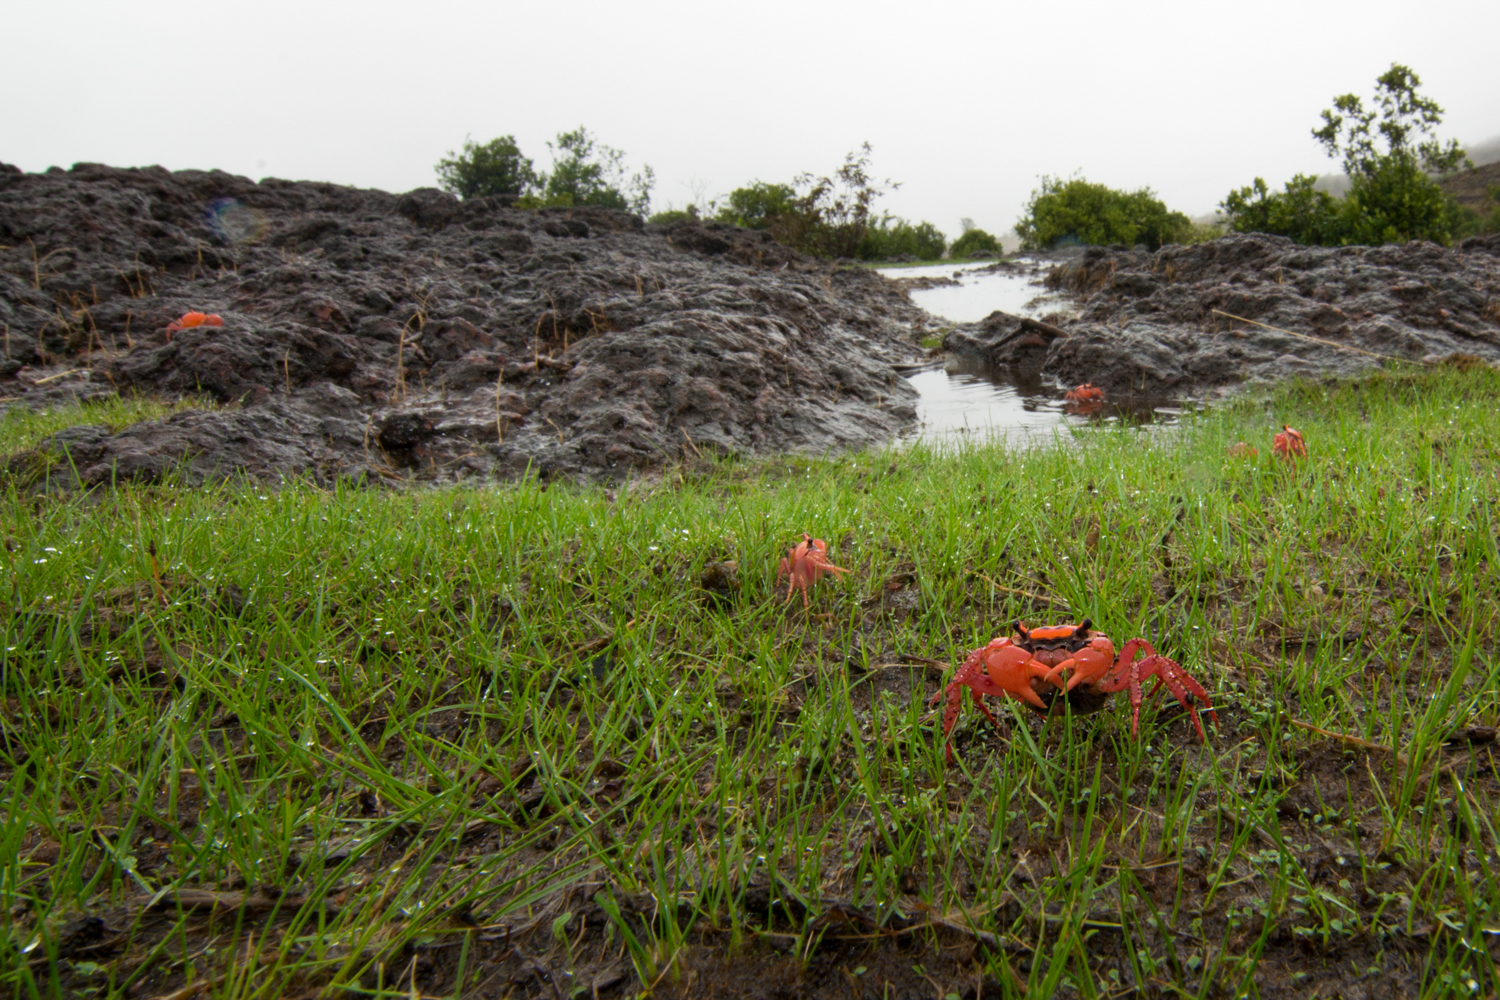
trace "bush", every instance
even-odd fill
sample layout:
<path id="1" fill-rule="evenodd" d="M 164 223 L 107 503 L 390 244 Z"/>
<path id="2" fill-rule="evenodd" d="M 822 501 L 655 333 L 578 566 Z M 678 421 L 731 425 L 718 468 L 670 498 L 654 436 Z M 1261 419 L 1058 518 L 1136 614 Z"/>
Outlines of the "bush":
<path id="1" fill-rule="evenodd" d="M 904 256 L 911 256 L 921 260 L 936 260 L 941 258 L 946 248 L 946 237 L 929 221 L 914 225 L 904 220 L 885 217 L 868 227 L 856 250 L 856 256 L 863 260 L 886 260 Z"/>
<path id="2" fill-rule="evenodd" d="M 1236 232 L 1258 232 L 1287 237 L 1301 244 L 1318 245 L 1340 245 L 1351 233 L 1351 221 L 1347 216 L 1345 204 L 1327 192 L 1314 189 L 1315 177 L 1299 174 L 1286 184 L 1283 192 L 1272 193 L 1263 179 L 1257 176 L 1253 184 L 1231 193 L 1220 206 L 1230 219 L 1230 227 Z"/>
<path id="3" fill-rule="evenodd" d="M 1192 231 L 1192 223 L 1185 214 L 1168 210 L 1148 187 L 1129 194 L 1076 177 L 1065 182 L 1044 175 L 1040 189 L 1033 192 L 1024 217 L 1014 226 L 1024 249 L 1047 249 L 1066 244 L 1108 245 L 1113 244 L 1145 244 L 1151 251 L 1180 239 Z"/>
<path id="4" fill-rule="evenodd" d="M 547 143 L 553 158 L 552 172 L 539 176 L 540 195 L 522 202 L 527 207 L 592 205 L 623 210 L 645 215 L 649 209 L 650 193 L 654 183 L 654 173 L 648 164 L 640 173 L 627 177 L 623 152 L 598 142 L 583 126 L 575 130 L 559 134 L 555 143 Z"/>
<path id="5" fill-rule="evenodd" d="M 817 177 L 809 173 L 800 174 L 791 185 L 758 181 L 730 192 L 714 220 L 769 232 L 777 241 L 800 252 L 823 257 L 856 257 L 867 260 L 880 260 L 909 254 L 919 259 L 939 259 L 947 243 L 942 233 L 929 222 L 915 224 L 888 216 L 875 217 L 872 202 L 897 184 L 875 181 L 869 173 L 870 147 L 866 142 L 859 150 L 848 154 L 842 167 L 832 176 Z"/>
<path id="6" fill-rule="evenodd" d="M 512 136 L 502 136 L 482 145 L 466 138 L 461 151 L 456 154 L 452 151 L 436 165 L 440 187 L 462 198 L 506 195 L 521 196 L 536 187 L 537 177 L 530 160 L 523 157 Z"/>
<path id="7" fill-rule="evenodd" d="M 779 243 L 816 257 L 855 257 L 870 226 L 873 201 L 895 185 L 888 181 L 877 183 L 868 172 L 871 147 L 865 142 L 859 151 L 848 154 L 842 167 L 831 177 L 815 177 L 809 173 L 800 174 L 794 181 L 794 191 L 799 191 L 784 211 L 768 220 L 766 228 Z"/>
<path id="8" fill-rule="evenodd" d="M 980 252 L 1001 253 L 1002 247 L 996 238 L 982 229 L 969 228 L 950 246 L 950 256 L 955 259 L 963 259 Z"/>
<path id="9" fill-rule="evenodd" d="M 698 220 L 700 216 L 695 206 L 689 206 L 685 209 L 669 209 L 651 214 L 647 221 L 654 225 L 670 225 L 678 222 Z"/>
<path id="10" fill-rule="evenodd" d="M 718 212 L 717 221 L 754 229 L 767 229 L 776 218 L 791 211 L 796 197 L 795 189 L 788 185 L 756 181 L 749 185 L 735 190 L 728 195 L 726 206 Z"/>
<path id="11" fill-rule="evenodd" d="M 1342 202 L 1312 188 L 1313 179 L 1300 174 L 1285 185 L 1285 191 L 1271 194 L 1263 180 L 1229 194 L 1222 206 L 1236 232 L 1258 231 L 1288 236 L 1300 243 L 1330 245 L 1388 243 L 1422 238 L 1447 245 L 1465 220 L 1461 212 L 1431 176 L 1454 170 L 1467 160 L 1455 141 L 1443 145 L 1434 135 L 1444 112 L 1435 102 L 1418 94 L 1420 78 L 1406 66 L 1395 64 L 1377 79 L 1373 101 L 1369 108 L 1353 93 L 1334 98 L 1334 108 L 1322 111 L 1323 127 L 1311 133 L 1332 156 L 1340 157 L 1351 186 Z"/>

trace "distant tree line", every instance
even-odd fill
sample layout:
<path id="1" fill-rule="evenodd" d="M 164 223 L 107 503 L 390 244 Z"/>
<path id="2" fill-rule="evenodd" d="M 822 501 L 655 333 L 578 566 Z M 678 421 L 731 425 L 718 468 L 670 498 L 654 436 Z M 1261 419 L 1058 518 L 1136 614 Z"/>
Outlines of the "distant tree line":
<path id="1" fill-rule="evenodd" d="M 899 184 L 877 180 L 870 172 L 871 150 L 868 143 L 846 157 L 844 164 L 829 177 L 803 173 L 789 183 L 753 182 L 704 207 L 662 211 L 650 216 L 652 223 L 665 224 L 687 219 L 720 222 L 768 231 L 779 241 L 802 252 L 822 257 L 879 260 L 907 257 L 922 260 L 940 259 L 948 249 L 945 235 L 930 222 L 915 223 L 874 210 L 874 201 Z M 600 142 L 582 126 L 548 143 L 553 167 L 542 172 L 523 154 L 513 136 L 503 136 L 482 144 L 467 139 L 460 151 L 451 152 L 436 165 L 441 187 L 463 198 L 503 196 L 520 207 L 596 205 L 647 215 L 655 176 L 649 165 L 632 175 L 625 166 L 625 153 Z M 968 252 L 998 251 L 998 242 L 976 229 L 959 242 Z"/>
<path id="2" fill-rule="evenodd" d="M 1170 210 L 1149 187 L 1125 192 L 1076 176 L 1065 180 L 1044 175 L 1014 227 L 1024 249 L 1039 250 L 1072 244 L 1144 246 L 1153 250 L 1172 243 L 1197 243 L 1229 231 L 1271 233 L 1314 245 L 1376 244 L 1422 238 L 1445 244 L 1471 233 L 1500 231 L 1500 187 L 1478 213 L 1445 193 L 1435 178 L 1469 162 L 1456 142 L 1435 138 L 1444 111 L 1419 91 L 1420 79 L 1407 67 L 1395 64 L 1379 77 L 1369 106 L 1353 93 L 1336 97 L 1312 135 L 1342 163 L 1352 186 L 1342 199 L 1317 188 L 1314 177 L 1298 174 L 1276 192 L 1260 177 L 1224 198 L 1222 224 L 1195 224 L 1183 213 Z M 785 245 L 814 256 L 867 260 L 963 258 L 1000 253 L 1000 241 L 964 219 L 963 234 L 949 246 L 942 231 L 928 221 L 916 223 L 876 210 L 877 199 L 900 186 L 871 173 L 871 147 L 866 142 L 829 175 L 802 173 L 787 183 L 756 180 L 717 199 L 648 216 L 657 225 L 695 219 L 763 230 Z M 481 144 L 468 140 L 436 165 L 442 187 L 462 197 L 505 196 L 521 207 L 596 205 L 648 215 L 655 178 L 649 165 L 632 174 L 621 151 L 600 142 L 582 126 L 549 142 L 551 169 L 538 171 L 509 135 Z"/>

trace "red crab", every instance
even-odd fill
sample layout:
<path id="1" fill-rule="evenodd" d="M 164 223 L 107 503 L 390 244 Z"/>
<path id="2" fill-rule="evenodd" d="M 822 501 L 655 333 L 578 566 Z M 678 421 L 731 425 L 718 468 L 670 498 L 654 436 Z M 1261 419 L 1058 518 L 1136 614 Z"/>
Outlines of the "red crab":
<path id="1" fill-rule="evenodd" d="M 222 327 L 224 322 L 221 316 L 217 314 L 205 314 L 201 312 L 191 311 L 182 315 L 179 319 L 172 322 L 166 327 L 166 338 L 169 343 L 172 335 L 184 329 L 200 326 Z"/>
<path id="2" fill-rule="evenodd" d="M 1093 403 L 1102 402 L 1105 397 L 1104 391 L 1090 383 L 1085 383 L 1067 392 L 1064 398 L 1066 402 L 1083 403 Z"/>
<path id="3" fill-rule="evenodd" d="M 1279 457 L 1290 462 L 1295 457 L 1308 458 L 1308 451 L 1302 434 L 1288 425 L 1283 425 L 1283 431 L 1275 435 L 1273 439 L 1273 452 Z"/>
<path id="4" fill-rule="evenodd" d="M 849 570 L 835 566 L 827 560 L 827 543 L 821 539 L 814 539 L 804 532 L 803 541 L 789 550 L 788 556 L 780 561 L 777 578 L 779 583 L 782 578 L 789 578 L 786 601 L 790 601 L 793 590 L 801 590 L 805 609 L 809 604 L 807 590 L 826 573 L 841 574 Z"/>
<path id="5" fill-rule="evenodd" d="M 1132 710 L 1132 735 L 1137 734 L 1143 682 L 1155 676 L 1152 699 L 1165 687 L 1190 714 L 1201 740 L 1207 740 L 1199 714 L 1188 696 L 1199 699 L 1217 723 L 1217 717 L 1206 690 L 1174 661 L 1157 653 L 1148 641 L 1135 637 L 1124 644 L 1117 657 L 1112 641 L 1086 618 L 1080 625 L 1064 624 L 1028 630 L 1018 621 L 1013 636 L 996 638 L 986 645 L 971 651 L 948 685 L 931 699 L 934 705 L 946 695 L 943 729 L 946 739 L 952 731 L 962 705 L 962 688 L 969 687 L 974 702 L 992 723 L 999 724 L 982 702 L 982 695 L 1004 696 L 1023 701 L 1038 711 L 1056 713 L 1062 703 L 1084 714 L 1101 708 L 1109 694 L 1128 689 Z M 950 739 L 946 751 L 949 762 L 954 758 Z"/>

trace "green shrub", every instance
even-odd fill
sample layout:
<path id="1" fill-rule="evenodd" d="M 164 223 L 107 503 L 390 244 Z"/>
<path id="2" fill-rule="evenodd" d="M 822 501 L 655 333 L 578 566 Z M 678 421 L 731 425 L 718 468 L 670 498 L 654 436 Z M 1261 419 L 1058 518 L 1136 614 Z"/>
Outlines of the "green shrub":
<path id="1" fill-rule="evenodd" d="M 798 175 L 793 186 L 796 194 L 785 210 L 768 221 L 766 228 L 778 242 L 804 253 L 816 256 L 838 258 L 855 257 L 872 223 L 872 203 L 887 190 L 896 186 L 888 181 L 876 182 L 868 171 L 871 149 L 869 143 L 864 143 L 859 151 L 847 154 L 844 164 L 833 176 L 815 177 L 809 173 Z"/>
<path id="2" fill-rule="evenodd" d="M 946 248 L 946 237 L 932 224 L 925 221 L 915 225 L 898 218 L 885 217 L 869 225 L 856 250 L 856 256 L 863 260 L 886 260 L 909 255 L 921 260 L 936 260 L 941 258 Z"/>
<path id="3" fill-rule="evenodd" d="M 1126 193 L 1076 177 L 1065 182 L 1044 175 L 1040 188 L 1034 191 L 1022 219 L 1014 226 L 1024 249 L 1046 249 L 1069 244 L 1107 245 L 1112 244 L 1144 244 L 1153 251 L 1191 232 L 1192 224 L 1186 215 L 1168 210 L 1149 188 Z"/>
<path id="4" fill-rule="evenodd" d="M 646 221 L 655 225 L 670 225 L 678 222 L 698 220 L 700 216 L 694 205 L 684 209 L 669 209 L 651 214 Z"/>
<path id="5" fill-rule="evenodd" d="M 1313 179 L 1301 174 L 1286 184 L 1284 192 L 1271 193 L 1262 179 L 1229 195 L 1222 206 L 1236 232 L 1258 231 L 1288 236 L 1300 243 L 1330 245 L 1362 244 L 1369 245 L 1423 238 L 1447 245 L 1466 219 L 1431 176 L 1457 169 L 1467 158 L 1454 140 L 1443 145 L 1434 135 L 1444 112 L 1435 102 L 1418 94 L 1421 79 L 1406 66 L 1394 64 L 1378 78 L 1370 108 L 1352 93 L 1334 98 L 1334 108 L 1322 111 L 1323 126 L 1312 133 L 1331 156 L 1339 157 L 1350 180 L 1349 193 L 1341 200 L 1312 189 Z"/>
<path id="6" fill-rule="evenodd" d="M 517 196 L 517 205 L 525 208 L 594 205 L 645 214 L 649 210 L 650 194 L 655 178 L 649 164 L 639 173 L 627 176 L 623 152 L 596 141 L 582 125 L 574 131 L 559 133 L 555 142 L 547 143 L 553 159 L 551 173 L 536 173 L 531 160 L 523 157 L 512 135 L 501 137 L 480 146 L 467 138 L 460 153 L 450 152 L 436 167 L 441 187 L 463 198 L 502 195 Z"/>
<path id="7" fill-rule="evenodd" d="M 1326 192 L 1314 189 L 1315 177 L 1299 174 L 1286 184 L 1283 192 L 1271 192 L 1263 179 L 1257 176 L 1253 184 L 1230 193 L 1221 206 L 1230 221 L 1230 227 L 1237 232 L 1259 232 L 1287 237 L 1299 243 L 1313 245 L 1338 245 L 1347 241 L 1352 229 L 1345 203 Z"/>
<path id="8" fill-rule="evenodd" d="M 519 203 L 522 207 L 579 206 L 591 205 L 617 209 L 644 215 L 649 211 L 650 193 L 656 179 L 649 165 L 643 167 L 640 173 L 628 176 L 624 164 L 624 152 L 598 142 L 583 126 L 573 131 L 560 133 L 555 142 L 547 143 L 553 158 L 552 171 L 538 176 L 537 193 L 523 198 Z"/>
<path id="9" fill-rule="evenodd" d="M 965 259 L 979 252 L 1002 253 L 1002 246 L 996 238 L 982 229 L 969 228 L 950 246 L 950 256 L 955 259 Z"/>
<path id="10" fill-rule="evenodd" d="M 799 175 L 791 185 L 758 181 L 732 191 L 714 217 L 716 221 L 767 231 L 779 242 L 801 252 L 822 257 L 856 257 L 867 260 L 879 260 L 909 254 L 920 259 L 939 259 L 947 243 L 942 233 L 929 222 L 913 223 L 888 216 L 875 217 L 872 207 L 874 200 L 896 185 L 888 181 L 878 182 L 869 174 L 870 146 L 866 142 L 859 150 L 848 154 L 843 165 L 831 176 Z"/>
<path id="11" fill-rule="evenodd" d="M 530 160 L 523 157 L 512 136 L 502 136 L 480 146 L 467 137 L 459 154 L 452 151 L 435 166 L 441 187 L 461 198 L 481 197 L 495 195 L 524 195 L 536 187 L 537 177 Z"/>
<path id="12" fill-rule="evenodd" d="M 754 229 L 767 229 L 776 218 L 791 211 L 796 197 L 796 191 L 789 185 L 756 181 L 748 186 L 736 189 L 727 196 L 727 204 L 718 212 L 717 221 Z"/>

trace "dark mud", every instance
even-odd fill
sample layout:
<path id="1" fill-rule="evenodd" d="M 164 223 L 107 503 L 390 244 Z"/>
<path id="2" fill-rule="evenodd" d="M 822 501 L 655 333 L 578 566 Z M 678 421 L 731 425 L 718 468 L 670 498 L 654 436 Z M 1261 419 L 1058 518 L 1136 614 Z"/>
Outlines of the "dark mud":
<path id="1" fill-rule="evenodd" d="M 84 164 L 30 176 L 0 164 L 0 320 L 5 332 L 0 404 L 39 406 L 128 392 L 171 398 L 201 394 L 220 405 L 111 433 L 104 427 L 72 428 L 12 465 L 12 473 L 67 465 L 86 483 L 183 473 L 189 481 L 240 473 L 264 479 L 304 473 L 323 481 L 352 476 L 439 481 L 523 474 L 615 477 L 694 455 L 836 450 L 888 440 L 913 422 L 915 394 L 891 365 L 913 361 L 928 318 L 882 276 L 800 257 L 755 231 L 695 223 L 655 230 L 631 215 L 600 209 L 520 211 L 488 198 L 462 202 L 430 188 L 399 195 L 316 183 L 249 180 L 220 172 L 129 170 Z M 166 334 L 166 324 L 189 310 L 219 313 L 226 324 Z"/>
<path id="2" fill-rule="evenodd" d="M 1273 382 L 1298 377 L 1353 376 L 1394 359 L 1421 363 L 1463 353 L 1493 363 L 1500 359 L 1500 237 L 1473 238 L 1450 249 L 1427 243 L 1368 247 L 1306 248 L 1279 237 L 1237 235 L 1190 247 L 1171 246 L 1155 252 L 1092 248 L 1052 268 L 1046 286 L 1075 294 L 1080 300 L 1078 315 L 1027 319 L 997 312 L 980 323 L 958 327 L 945 338 L 946 349 L 996 365 L 1038 372 L 1067 385 L 1090 381 L 1112 392 L 1159 396 L 1206 396 L 1250 382 Z"/>

